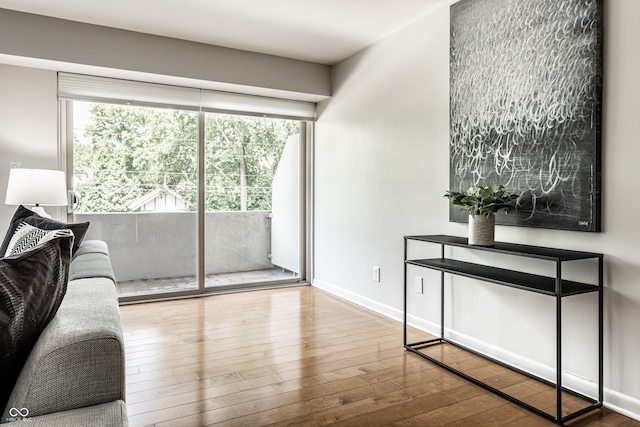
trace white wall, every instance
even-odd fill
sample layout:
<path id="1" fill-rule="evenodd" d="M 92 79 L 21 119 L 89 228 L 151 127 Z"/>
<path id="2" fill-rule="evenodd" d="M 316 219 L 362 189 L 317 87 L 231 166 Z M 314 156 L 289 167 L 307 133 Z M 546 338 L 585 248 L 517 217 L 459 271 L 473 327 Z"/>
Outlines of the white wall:
<path id="1" fill-rule="evenodd" d="M 16 207 L 4 205 L 10 162 L 18 160 L 23 168 L 59 169 L 57 140 L 58 132 L 57 76 L 55 72 L 19 67 L 8 66 L 0 64 L 0 229 L 4 229 Z M 57 208 L 45 208 L 51 215 L 55 216 Z"/>
<path id="2" fill-rule="evenodd" d="M 320 104 L 316 128 L 315 227 L 315 285 L 390 316 L 401 318 L 403 267 L 403 235 L 436 234 L 466 235 L 467 225 L 448 222 L 448 202 L 443 195 L 448 186 L 449 7 L 444 7 L 391 37 L 338 64 L 333 70 L 333 98 Z M 640 180 L 639 168 L 640 84 L 637 76 L 640 60 L 635 53 L 640 30 L 635 21 L 640 14 L 640 3 L 635 0 L 605 2 L 605 61 L 603 135 L 602 233 L 587 233 L 497 226 L 497 240 L 605 253 L 605 400 L 608 405 L 640 420 L 640 340 L 636 334 L 640 319 L 640 229 L 633 220 L 640 206 L 634 190 Z M 459 332 L 460 338 L 511 361 L 546 375 L 555 364 L 555 309 L 552 299 L 463 279 L 454 279 L 446 297 L 453 299 L 456 309 L 445 321 Z M 567 379 L 588 390 L 590 383 L 579 376 L 595 379 L 597 327 L 594 296 L 584 295 L 565 300 L 565 347 Z M 410 309 L 414 322 L 428 329 L 439 320 L 433 301 L 438 296 L 434 286 L 428 286 L 424 295 L 413 294 Z M 595 271 L 593 264 L 578 264 L 568 269 L 569 274 L 585 280 Z M 437 274 L 411 269 L 408 276 L 421 275 L 430 283 L 439 279 Z M 526 269 L 552 274 L 545 263 L 531 263 Z M 372 281 L 372 266 L 381 266 L 381 283 Z M 499 262 L 489 256 L 474 256 L 480 262 Z"/>

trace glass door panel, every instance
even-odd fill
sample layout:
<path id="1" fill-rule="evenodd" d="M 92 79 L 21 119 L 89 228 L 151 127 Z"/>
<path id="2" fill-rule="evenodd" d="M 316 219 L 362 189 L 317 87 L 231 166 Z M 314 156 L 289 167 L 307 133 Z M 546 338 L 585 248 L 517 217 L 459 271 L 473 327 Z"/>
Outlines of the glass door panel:
<path id="1" fill-rule="evenodd" d="M 205 288 L 237 287 L 285 281 L 294 281 L 300 278 L 301 264 L 300 255 L 301 181 L 300 177 L 301 163 L 300 122 L 290 120 L 207 113 L 205 119 Z"/>
<path id="2" fill-rule="evenodd" d="M 120 297 L 139 297 L 147 295 L 173 293 L 180 294 L 198 292 L 197 267 L 197 179 L 198 147 L 197 136 L 198 114 L 194 112 L 134 106 L 73 101 L 73 187 L 78 196 L 78 203 L 74 213 L 74 222 L 91 222 L 87 237 L 104 240 L 108 245 Z"/>

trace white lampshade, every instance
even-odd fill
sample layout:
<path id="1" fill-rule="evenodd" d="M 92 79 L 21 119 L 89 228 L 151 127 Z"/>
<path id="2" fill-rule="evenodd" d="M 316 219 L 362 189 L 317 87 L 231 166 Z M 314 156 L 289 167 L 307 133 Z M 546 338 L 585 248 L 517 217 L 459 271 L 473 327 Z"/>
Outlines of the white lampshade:
<path id="1" fill-rule="evenodd" d="M 57 170 L 13 168 L 10 172 L 6 195 L 5 204 L 10 205 L 60 206 L 67 205 L 67 197 L 65 172 Z"/>

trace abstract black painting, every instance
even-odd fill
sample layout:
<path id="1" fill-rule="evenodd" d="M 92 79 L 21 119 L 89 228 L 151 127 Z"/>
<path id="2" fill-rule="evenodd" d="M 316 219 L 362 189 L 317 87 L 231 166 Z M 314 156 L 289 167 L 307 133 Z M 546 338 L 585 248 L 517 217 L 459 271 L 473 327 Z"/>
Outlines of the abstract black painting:
<path id="1" fill-rule="evenodd" d="M 463 0 L 450 7 L 450 191 L 464 191 L 473 186 L 506 186 L 508 190 L 521 195 L 514 210 L 496 216 L 496 224 L 585 231 L 600 231 L 600 171 L 602 80 L 602 0 Z M 451 205 L 450 221 L 467 221 L 466 213 Z"/>

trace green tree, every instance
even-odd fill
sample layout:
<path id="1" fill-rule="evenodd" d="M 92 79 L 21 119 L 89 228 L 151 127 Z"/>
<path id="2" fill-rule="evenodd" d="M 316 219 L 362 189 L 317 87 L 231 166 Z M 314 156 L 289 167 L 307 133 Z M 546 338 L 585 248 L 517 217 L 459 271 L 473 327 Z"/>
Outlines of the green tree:
<path id="1" fill-rule="evenodd" d="M 138 198 L 159 187 L 172 189 L 182 196 L 194 211 L 197 204 L 197 136 L 198 114 L 186 111 L 95 103 L 89 107 L 90 119 L 83 133 L 83 138 L 74 135 L 74 173 L 77 181 L 76 190 L 81 193 L 80 212 L 127 212 L 130 204 Z M 205 210 L 271 210 L 271 183 L 288 136 L 299 132 L 299 123 L 293 121 L 206 113 L 205 126 Z"/>
<path id="2" fill-rule="evenodd" d="M 299 122 L 251 117 L 244 117 L 216 114 L 206 114 L 206 155 L 207 197 L 205 203 L 207 210 L 271 210 L 271 184 L 287 140 L 290 136 L 299 132 Z"/>
<path id="3" fill-rule="evenodd" d="M 76 188 L 82 195 L 82 203 L 81 210 L 87 212 L 126 212 L 129 204 L 157 186 L 165 184 L 169 187 L 177 185 L 183 180 L 194 180 L 196 168 L 195 132 L 197 119 L 197 114 L 188 112 L 106 104 L 92 104 L 90 108 L 90 121 L 84 130 L 85 143 L 81 143 L 77 137 L 74 149 L 74 173 L 79 183 Z"/>

